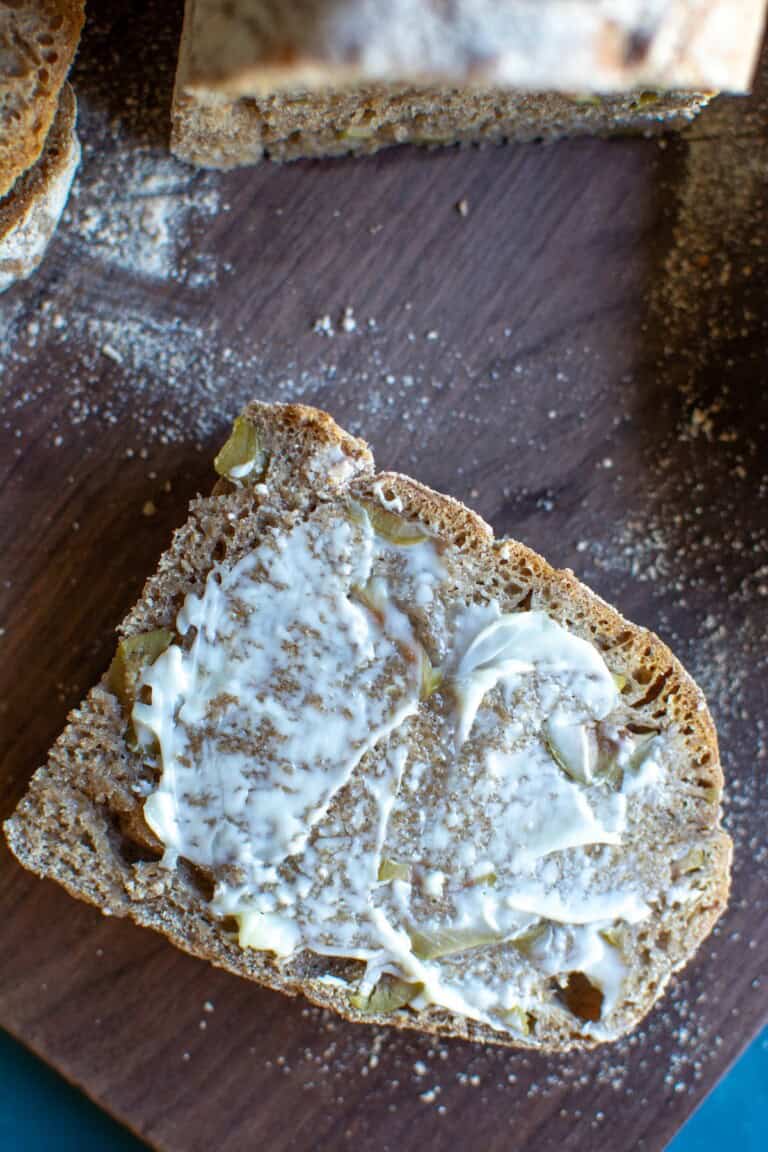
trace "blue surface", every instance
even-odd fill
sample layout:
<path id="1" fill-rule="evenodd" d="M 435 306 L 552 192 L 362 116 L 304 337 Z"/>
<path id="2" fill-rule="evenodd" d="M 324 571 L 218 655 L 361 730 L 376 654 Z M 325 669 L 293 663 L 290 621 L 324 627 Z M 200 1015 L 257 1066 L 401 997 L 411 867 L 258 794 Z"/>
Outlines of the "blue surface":
<path id="1" fill-rule="evenodd" d="M 669 1145 L 666 1152 L 713 1152 L 727 1149 L 733 1152 L 764 1152 L 768 1147 L 768 1028 L 766 1028 L 747 1050 L 731 1071 L 718 1085 Z"/>
<path id="2" fill-rule="evenodd" d="M 4 1033 L 0 1031 L 0 1152 L 82 1152 L 95 1149 L 99 1152 L 146 1152 L 146 1147 Z M 667 1152 L 720 1152 L 724 1148 L 739 1152 L 765 1152 L 768 1147 L 768 1032 L 767 1028 L 670 1144 Z"/>

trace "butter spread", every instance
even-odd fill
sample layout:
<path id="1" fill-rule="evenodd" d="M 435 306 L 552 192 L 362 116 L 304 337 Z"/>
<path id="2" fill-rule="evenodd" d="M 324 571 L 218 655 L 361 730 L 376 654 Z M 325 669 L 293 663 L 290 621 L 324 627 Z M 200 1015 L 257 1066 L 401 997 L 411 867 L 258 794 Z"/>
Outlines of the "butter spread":
<path id="1" fill-rule="evenodd" d="M 523 676 L 536 672 L 549 679 L 562 698 L 550 711 L 555 724 L 572 724 L 585 717 L 602 719 L 616 706 L 618 695 L 613 678 L 596 649 L 586 641 L 569 633 L 544 613 L 539 611 L 500 614 L 496 605 L 490 605 L 487 612 L 497 614 L 474 638 L 460 657 L 455 675 L 458 704 L 458 740 L 463 743 L 471 731 L 479 705 L 485 695 L 500 682 L 508 692 L 519 686 Z"/>
<path id="2" fill-rule="evenodd" d="M 181 855 L 215 874 L 214 912 L 237 920 L 240 944 L 286 957 L 301 949 L 364 961 L 363 993 L 386 974 L 414 983 L 414 1008 L 435 1004 L 500 1029 L 526 1033 L 528 1012 L 541 1003 L 541 976 L 558 980 L 577 970 L 602 992 L 602 1019 L 582 1026 L 596 1036 L 608 1035 L 606 1018 L 619 1001 L 626 968 L 612 928 L 650 915 L 650 896 L 639 889 L 625 848 L 631 806 L 652 801 L 664 784 L 667 754 L 661 736 L 641 745 L 615 721 L 619 691 L 599 651 L 540 611 L 503 613 L 496 602 L 468 605 L 451 598 L 451 558 L 432 535 L 383 538 L 369 515 L 327 504 L 287 530 L 266 534 L 255 549 L 232 564 L 216 563 L 200 590 L 188 595 L 175 623 L 179 638 L 143 672 L 132 718 L 147 759 L 159 769 L 158 785 L 145 801 L 145 819 L 164 844 L 169 866 Z M 439 667 L 438 691 L 420 700 L 427 618 Z M 622 785 L 600 768 L 609 745 Z M 379 490 L 375 494 L 390 515 L 397 505 Z"/>
<path id="3" fill-rule="evenodd" d="M 189 594 L 176 623 L 181 637 L 194 637 L 188 649 L 173 644 L 145 673 L 142 684 L 151 690 L 151 704 L 136 702 L 132 715 L 141 741 L 159 746 L 162 771 L 160 785 L 144 805 L 147 822 L 171 852 L 180 852 L 197 864 L 212 866 L 234 863 L 246 868 L 272 864 L 301 849 L 313 824 L 321 819 L 333 794 L 346 781 L 365 752 L 418 708 L 419 660 L 407 618 L 390 602 L 379 619 L 349 596 L 351 586 L 367 584 L 371 570 L 374 537 L 368 525 L 316 517 L 286 533 L 275 534 L 231 568 L 219 564 L 210 572 L 201 595 Z"/>

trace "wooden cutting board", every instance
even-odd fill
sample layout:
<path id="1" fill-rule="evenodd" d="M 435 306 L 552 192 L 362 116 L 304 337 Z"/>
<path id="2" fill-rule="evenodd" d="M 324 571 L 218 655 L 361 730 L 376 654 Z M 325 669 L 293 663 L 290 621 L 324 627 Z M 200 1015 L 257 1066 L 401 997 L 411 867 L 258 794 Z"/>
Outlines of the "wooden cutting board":
<path id="1" fill-rule="evenodd" d="M 660 1149 L 766 1018 L 766 759 L 768 572 L 766 331 L 766 114 L 761 100 L 721 102 L 682 140 L 585 141 L 431 153 L 400 149 L 374 158 L 206 175 L 170 163 L 163 147 L 179 6 L 148 4 L 138 17 L 116 2 L 94 4 L 76 72 L 85 155 L 77 196 L 40 274 L 0 301 L 0 704 L 2 720 L 2 815 L 8 814 L 73 706 L 111 658 L 114 631 L 195 493 L 210 488 L 212 455 L 235 411 L 250 396 L 316 402 L 372 443 L 381 467 L 401 469 L 474 505 L 501 533 L 513 534 L 583 578 L 630 617 L 659 631 L 701 680 L 719 724 L 729 791 L 726 818 L 736 842 L 733 901 L 721 926 L 642 1028 L 627 1041 L 591 1055 L 549 1059 L 347 1025 L 314 1008 L 253 987 L 183 955 L 149 932 L 110 920 L 23 872 L 4 849 L 0 860 L 0 1022 L 159 1150 L 243 1150 L 601 1150 Z"/>

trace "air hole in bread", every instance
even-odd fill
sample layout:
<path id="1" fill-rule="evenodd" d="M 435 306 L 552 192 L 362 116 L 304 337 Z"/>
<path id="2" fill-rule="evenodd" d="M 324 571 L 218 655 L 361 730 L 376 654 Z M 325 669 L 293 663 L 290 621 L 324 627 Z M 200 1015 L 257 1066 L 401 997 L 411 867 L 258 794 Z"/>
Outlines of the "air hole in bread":
<path id="1" fill-rule="evenodd" d="M 659 697 L 671 675 L 671 669 L 660 675 L 653 681 L 645 694 L 641 699 L 634 701 L 634 707 L 644 707 L 650 704 Z M 664 710 L 659 714 L 663 716 Z"/>
<path id="2" fill-rule="evenodd" d="M 206 903 L 210 903 L 214 896 L 214 881 L 206 871 L 184 858 L 180 858 L 177 864 L 177 870 L 189 887 L 195 890 Z"/>
<path id="3" fill-rule="evenodd" d="M 219 562 L 223 561 L 225 559 L 227 551 L 227 546 L 224 540 L 219 539 L 214 546 L 212 553 L 212 557 L 214 561 Z"/>
<path id="4" fill-rule="evenodd" d="M 555 995 L 575 1017 L 587 1021 L 597 1021 L 601 1019 L 602 1006 L 604 997 L 602 992 L 597 986 L 593 984 L 585 974 L 579 971 L 575 971 L 568 974 L 567 980 L 564 986 L 555 985 Z"/>
<path id="5" fill-rule="evenodd" d="M 614 640 L 613 647 L 624 647 L 628 645 L 632 642 L 632 633 L 628 631 L 622 631 Z"/>
<path id="6" fill-rule="evenodd" d="M 91 834 L 87 829 L 80 834 L 79 841 L 80 845 L 92 853 L 96 853 L 98 849 Z"/>
<path id="7" fill-rule="evenodd" d="M 158 862 L 164 853 L 158 850 L 121 836 L 115 839 L 114 846 L 118 854 L 125 864 L 132 866 L 138 863 Z"/>
<path id="8" fill-rule="evenodd" d="M 516 609 L 520 611 L 528 611 L 531 609 L 533 594 L 532 589 L 529 589 L 526 595 L 520 600 L 516 606 Z"/>

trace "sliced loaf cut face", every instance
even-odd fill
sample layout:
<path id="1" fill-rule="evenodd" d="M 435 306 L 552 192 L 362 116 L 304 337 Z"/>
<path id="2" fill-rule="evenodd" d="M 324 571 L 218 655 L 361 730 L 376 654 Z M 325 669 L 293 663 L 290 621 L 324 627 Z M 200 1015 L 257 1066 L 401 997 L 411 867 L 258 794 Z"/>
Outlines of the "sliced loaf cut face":
<path id="1" fill-rule="evenodd" d="M 461 0 L 448 6 L 425 0 L 400 0 L 384 5 L 366 0 L 187 0 L 174 96 L 172 146 L 178 157 L 218 169 L 260 161 L 374 151 L 388 145 L 409 142 L 430 146 L 482 140 L 527 139 L 587 133 L 646 132 L 678 127 L 690 120 L 717 89 L 743 91 L 750 86 L 764 18 L 764 0 L 659 0 L 655 2 L 582 0 Z"/>
<path id="2" fill-rule="evenodd" d="M 632 625 L 575 579 L 513 540 L 498 540 L 476 513 L 400 474 L 376 473 L 368 447 L 312 408 L 254 403 L 245 410 L 215 464 L 221 477 L 211 497 L 198 499 L 125 621 L 113 666 L 75 712 L 4 831 L 20 863 L 107 911 L 156 929 L 189 953 L 287 994 L 301 993 L 350 1019 L 514 1046 L 560 1051 L 609 1041 L 635 1026 L 715 924 L 727 901 L 731 844 L 718 822 L 722 781 L 715 730 L 698 688 L 657 636 Z"/>
<path id="3" fill-rule="evenodd" d="M 73 90 L 67 83 L 62 90 L 58 112 L 51 128 L 41 157 L 15 184 L 11 192 L 0 200 L 0 293 L 16 282 L 31 275 L 41 262 L 64 209 L 80 159 L 81 151 L 76 131 L 77 107 Z"/>
<path id="4" fill-rule="evenodd" d="M 5 196 L 19 177 L 37 161 L 43 150 L 58 107 L 60 92 L 75 54 L 84 18 L 84 0 L 13 0 L 0 5 L 0 197 Z"/>

